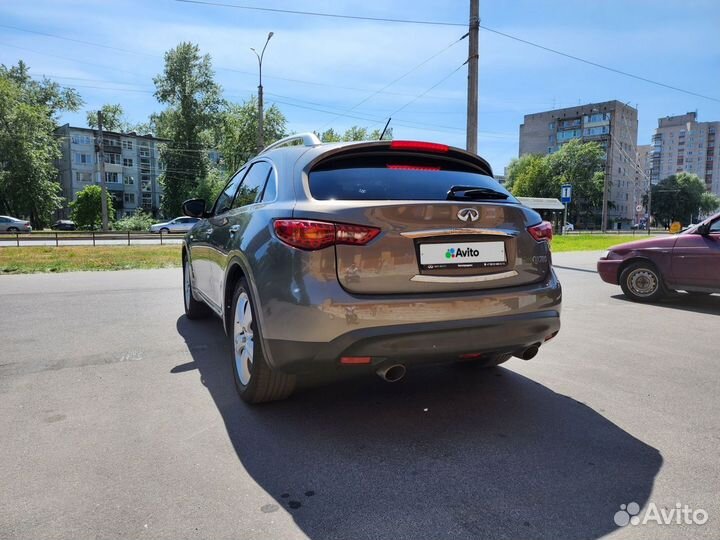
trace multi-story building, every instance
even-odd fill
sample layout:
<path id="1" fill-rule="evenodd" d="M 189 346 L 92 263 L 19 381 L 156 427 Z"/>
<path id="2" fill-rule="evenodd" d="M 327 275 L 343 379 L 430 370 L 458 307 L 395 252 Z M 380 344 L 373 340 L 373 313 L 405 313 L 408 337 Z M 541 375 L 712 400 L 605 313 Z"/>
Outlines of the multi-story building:
<path id="1" fill-rule="evenodd" d="M 637 110 L 616 100 L 606 102 L 582 105 L 526 115 L 520 127 L 520 138 L 519 155 L 532 154 L 548 155 L 555 152 L 564 144 L 574 139 L 598 142 L 606 152 L 605 171 L 608 188 L 608 220 L 616 223 L 628 225 L 636 221 L 635 178 L 635 166 L 637 142 Z"/>
<path id="2" fill-rule="evenodd" d="M 689 112 L 683 115 L 663 117 L 658 120 L 658 126 L 652 139 L 651 164 L 651 177 L 654 184 L 676 173 L 685 172 L 696 174 L 705 182 L 707 190 L 720 196 L 720 146 L 718 136 L 720 132 L 720 122 L 697 122 L 697 112 Z"/>
<path id="3" fill-rule="evenodd" d="M 161 173 L 159 158 L 159 144 L 165 141 L 149 134 L 140 136 L 136 132 L 122 133 L 103 131 L 103 149 L 105 165 L 105 178 L 107 189 L 112 196 L 117 218 L 132 214 L 139 208 L 156 215 L 160 206 L 162 191 L 158 178 Z M 61 140 L 62 156 L 57 163 L 60 181 L 67 204 L 58 214 L 58 218 L 68 218 L 70 213 L 68 204 L 76 199 L 77 193 L 90 184 L 100 184 L 100 176 L 95 145 L 97 131 L 92 129 L 73 127 L 67 124 L 56 129 L 56 134 Z"/>

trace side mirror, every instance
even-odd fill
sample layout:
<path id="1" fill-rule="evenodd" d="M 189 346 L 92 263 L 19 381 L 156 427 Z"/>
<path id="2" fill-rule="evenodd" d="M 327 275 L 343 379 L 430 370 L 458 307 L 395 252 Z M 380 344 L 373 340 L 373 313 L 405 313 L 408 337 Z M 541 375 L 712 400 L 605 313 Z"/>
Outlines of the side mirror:
<path id="1" fill-rule="evenodd" d="M 706 236 L 709 235 L 710 225 L 708 224 L 703 224 L 698 227 L 696 233 L 702 236 Z"/>
<path id="2" fill-rule="evenodd" d="M 206 202 L 202 199 L 189 199 L 182 204 L 182 208 L 183 214 L 189 217 L 202 218 L 206 217 L 205 206 Z"/>

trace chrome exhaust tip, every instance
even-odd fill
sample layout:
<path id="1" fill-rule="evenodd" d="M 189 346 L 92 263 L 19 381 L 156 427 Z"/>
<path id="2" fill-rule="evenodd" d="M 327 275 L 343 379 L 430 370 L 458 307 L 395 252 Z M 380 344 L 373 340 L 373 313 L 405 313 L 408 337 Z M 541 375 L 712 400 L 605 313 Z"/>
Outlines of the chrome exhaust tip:
<path id="1" fill-rule="evenodd" d="M 404 377 L 406 373 L 406 367 L 402 364 L 389 364 L 391 365 L 384 366 L 380 368 L 376 371 L 377 375 L 387 382 L 396 382 L 400 380 Z"/>
<path id="2" fill-rule="evenodd" d="M 536 356 L 539 351 L 539 345 L 533 345 L 525 349 L 514 354 L 515 357 L 520 358 L 524 360 L 530 360 Z"/>

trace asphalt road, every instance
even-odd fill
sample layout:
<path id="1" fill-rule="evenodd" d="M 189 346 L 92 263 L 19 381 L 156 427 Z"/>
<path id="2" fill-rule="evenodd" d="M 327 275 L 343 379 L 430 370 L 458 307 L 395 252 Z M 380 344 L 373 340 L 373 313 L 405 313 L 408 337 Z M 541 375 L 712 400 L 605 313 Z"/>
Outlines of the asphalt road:
<path id="1" fill-rule="evenodd" d="M 252 408 L 239 401 L 234 391 L 226 341 L 217 320 L 190 323 L 182 314 L 180 270 L 165 270 L 0 277 L 0 449 L 0 538 L 82 539 L 87 538 L 339 539 L 534 538 L 717 538 L 720 534 L 720 346 L 720 295 L 698 300 L 679 297 L 657 305 L 638 305 L 622 299 L 618 288 L 602 283 L 593 271 L 595 254 L 561 254 L 554 257 L 565 291 L 562 332 L 530 363 L 515 359 L 494 371 L 449 367 L 411 370 L 402 382 L 390 385 L 375 376 L 301 391 L 289 401 Z M 705 525 L 615 525 L 613 515 L 630 502 L 672 510 L 677 502 L 709 513 Z"/>

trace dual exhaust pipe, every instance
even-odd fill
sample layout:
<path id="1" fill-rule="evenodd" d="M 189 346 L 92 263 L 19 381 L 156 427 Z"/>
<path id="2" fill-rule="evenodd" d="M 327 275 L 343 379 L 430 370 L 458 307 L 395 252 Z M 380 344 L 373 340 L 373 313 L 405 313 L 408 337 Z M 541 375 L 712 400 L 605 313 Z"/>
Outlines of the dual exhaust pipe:
<path id="1" fill-rule="evenodd" d="M 407 370 L 404 364 L 387 364 L 376 370 L 378 376 L 387 382 L 396 382 L 404 378 Z M 539 351 L 539 345 L 532 345 L 524 349 L 513 354 L 514 356 L 527 361 L 535 357 Z"/>

